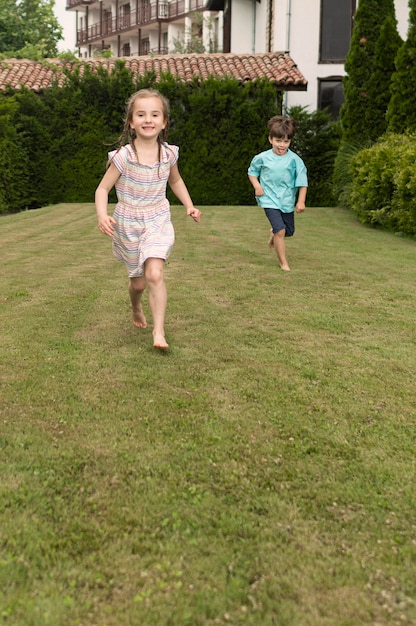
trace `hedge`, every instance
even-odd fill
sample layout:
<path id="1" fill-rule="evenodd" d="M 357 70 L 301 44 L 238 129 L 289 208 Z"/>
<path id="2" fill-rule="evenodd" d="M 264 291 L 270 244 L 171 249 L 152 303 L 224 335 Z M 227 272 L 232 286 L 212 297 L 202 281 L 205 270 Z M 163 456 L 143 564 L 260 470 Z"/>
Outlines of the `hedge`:
<path id="1" fill-rule="evenodd" d="M 92 202 L 97 185 L 105 170 L 108 151 L 114 148 L 122 128 L 126 101 L 133 92 L 144 87 L 155 87 L 168 97 L 171 105 L 169 142 L 180 146 L 180 170 L 196 205 L 255 205 L 253 190 L 247 176 L 248 165 L 255 154 L 270 147 L 267 137 L 267 120 L 282 110 L 282 94 L 266 79 L 241 84 L 233 78 L 222 79 L 211 77 L 206 80 L 183 83 L 168 74 L 156 83 L 156 75 L 149 73 L 136 80 L 121 60 L 116 62 L 113 71 L 109 73 L 102 67 L 93 72 L 87 64 L 66 76 L 66 84 L 61 87 L 55 84 L 39 95 L 24 88 L 20 90 L 8 89 L 0 95 L 0 152 L 3 166 L 0 171 L 0 212 L 18 211 L 63 202 Z M 318 112 L 321 117 L 298 110 L 301 119 L 300 130 L 296 137 L 310 174 L 311 185 L 308 194 L 308 205 L 332 204 L 332 191 L 328 184 L 332 177 L 334 134 L 328 131 L 329 116 Z M 113 191 L 110 200 L 116 200 Z"/>
<path id="2" fill-rule="evenodd" d="M 371 147 L 360 151 L 351 159 L 350 166 L 351 182 L 348 189 L 347 204 L 357 215 L 361 222 L 408 235 L 416 235 L 416 171 L 415 167 L 416 157 L 416 136 L 412 134 L 388 134 Z"/>

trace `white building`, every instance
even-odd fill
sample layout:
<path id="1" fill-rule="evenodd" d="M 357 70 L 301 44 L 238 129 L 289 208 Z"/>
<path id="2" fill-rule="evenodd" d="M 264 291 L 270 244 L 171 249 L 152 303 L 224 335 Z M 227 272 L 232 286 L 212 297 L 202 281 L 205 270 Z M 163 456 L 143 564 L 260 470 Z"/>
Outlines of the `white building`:
<path id="1" fill-rule="evenodd" d="M 159 55 L 184 51 L 178 48 L 178 43 L 186 47 L 195 35 L 200 38 L 206 52 L 220 51 L 239 54 L 287 51 L 308 81 L 308 88 L 306 92 L 294 91 L 285 93 L 285 106 L 302 105 L 311 110 L 327 107 L 336 115 L 343 98 L 344 61 L 348 52 L 357 0 L 66 0 L 69 13 L 76 25 L 76 46 L 80 57 L 87 58 L 106 50 L 114 56 Z M 394 0 L 400 35 L 406 38 L 408 23 L 408 0 Z"/>
<path id="2" fill-rule="evenodd" d="M 304 92 L 292 92 L 286 94 L 285 106 L 298 105 L 307 106 L 311 111 L 333 105 L 334 114 L 343 100 L 342 78 L 345 74 L 344 63 L 349 47 L 355 10 L 358 3 L 354 0 L 208 0 L 208 6 L 220 7 L 220 1 L 231 2 L 231 6 L 224 6 L 224 15 L 229 10 L 231 14 L 231 51 L 236 53 L 249 52 L 266 52 L 280 50 L 288 51 L 308 81 L 308 90 Z M 395 0 L 396 15 L 400 35 L 404 40 L 407 34 L 409 9 L 407 0 Z"/>

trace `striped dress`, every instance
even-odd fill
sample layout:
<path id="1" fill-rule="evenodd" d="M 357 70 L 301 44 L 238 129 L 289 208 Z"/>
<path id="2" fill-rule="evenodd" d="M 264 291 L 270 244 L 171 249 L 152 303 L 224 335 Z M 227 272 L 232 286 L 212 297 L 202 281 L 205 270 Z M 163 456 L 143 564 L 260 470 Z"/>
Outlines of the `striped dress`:
<path id="1" fill-rule="evenodd" d="M 174 241 L 174 230 L 171 221 L 169 201 L 166 197 L 166 189 L 171 167 L 178 161 L 179 147 L 164 143 L 161 150 L 161 161 L 149 166 L 138 163 L 134 151 L 129 144 L 116 151 L 109 152 L 109 158 L 121 173 L 116 183 L 117 202 L 113 216 L 116 221 L 113 238 L 113 253 L 115 258 L 126 265 L 129 277 L 137 277 L 143 275 L 145 261 L 150 258 L 167 259 L 172 249 Z"/>

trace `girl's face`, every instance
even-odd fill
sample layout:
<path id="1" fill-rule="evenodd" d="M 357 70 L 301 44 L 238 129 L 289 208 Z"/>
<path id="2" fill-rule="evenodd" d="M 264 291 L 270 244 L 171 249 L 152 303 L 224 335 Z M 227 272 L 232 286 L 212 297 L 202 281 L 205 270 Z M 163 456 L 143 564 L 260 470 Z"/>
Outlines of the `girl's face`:
<path id="1" fill-rule="evenodd" d="M 291 144 L 291 140 L 287 136 L 282 138 L 272 137 L 269 136 L 269 141 L 272 147 L 274 153 L 279 156 L 284 156 L 287 152 Z"/>
<path id="2" fill-rule="evenodd" d="M 156 96 L 152 96 L 143 98 L 139 97 L 134 101 L 131 114 L 130 127 L 134 129 L 138 138 L 149 140 L 149 139 L 156 140 L 160 132 L 166 127 L 167 121 L 164 114 L 162 101 Z"/>

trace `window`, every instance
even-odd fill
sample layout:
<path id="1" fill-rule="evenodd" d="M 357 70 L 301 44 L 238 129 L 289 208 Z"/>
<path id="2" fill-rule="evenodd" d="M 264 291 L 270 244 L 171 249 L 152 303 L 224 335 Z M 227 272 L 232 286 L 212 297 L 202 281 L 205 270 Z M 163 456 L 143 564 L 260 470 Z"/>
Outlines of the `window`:
<path id="1" fill-rule="evenodd" d="M 139 54 L 142 55 L 148 55 L 150 50 L 150 40 L 147 38 L 143 39 L 142 38 L 140 45 L 140 50 Z"/>
<path id="2" fill-rule="evenodd" d="M 125 4 L 120 7 L 120 27 L 122 28 L 126 28 L 130 26 L 130 4 Z"/>
<path id="3" fill-rule="evenodd" d="M 168 18 L 169 14 L 168 13 L 168 6 L 167 2 L 159 2 L 158 9 L 158 15 L 159 19 Z"/>
<path id="4" fill-rule="evenodd" d="M 102 34 L 104 35 L 111 34 L 112 30 L 112 16 L 111 11 L 105 10 L 103 10 L 103 15 Z"/>
<path id="5" fill-rule="evenodd" d="M 167 32 L 162 33 L 162 47 L 161 54 L 167 54 L 168 52 L 168 32 L 166 31 Z"/>
<path id="6" fill-rule="evenodd" d="M 320 42 L 320 62 L 344 63 L 350 44 L 352 29 L 352 23 L 356 4 L 355 0 L 321 0 L 321 19 Z"/>
<path id="7" fill-rule="evenodd" d="M 319 80 L 318 97 L 318 109 L 327 109 L 334 120 L 339 118 L 339 112 L 341 107 L 344 102 L 344 90 L 342 77 L 331 77 L 331 78 Z"/>

